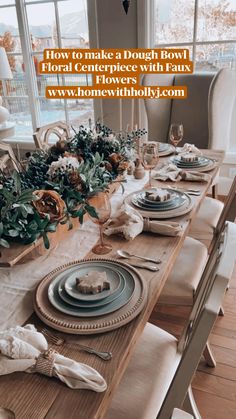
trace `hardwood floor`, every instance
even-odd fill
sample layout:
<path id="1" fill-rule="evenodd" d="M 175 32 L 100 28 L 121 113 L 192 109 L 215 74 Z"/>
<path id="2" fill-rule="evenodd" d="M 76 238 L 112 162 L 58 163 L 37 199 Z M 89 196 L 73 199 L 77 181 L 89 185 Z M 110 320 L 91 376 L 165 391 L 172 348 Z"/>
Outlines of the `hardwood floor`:
<path id="1" fill-rule="evenodd" d="M 206 366 L 204 360 L 201 360 L 192 384 L 194 396 L 201 415 L 203 419 L 236 419 L 236 264 L 230 287 L 225 296 L 223 306 L 225 311 L 225 315 L 221 317 L 219 316 L 216 322 L 210 337 L 210 341 L 212 350 L 217 363 L 216 368 L 210 368 Z M 165 307 L 157 306 L 151 316 L 150 321 L 175 335 L 179 336 L 189 311 L 186 307 Z"/>

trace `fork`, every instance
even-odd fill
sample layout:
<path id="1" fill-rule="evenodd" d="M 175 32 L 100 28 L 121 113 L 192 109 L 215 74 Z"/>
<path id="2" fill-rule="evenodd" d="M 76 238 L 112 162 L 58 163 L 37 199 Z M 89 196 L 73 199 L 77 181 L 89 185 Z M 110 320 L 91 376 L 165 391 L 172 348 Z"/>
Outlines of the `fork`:
<path id="1" fill-rule="evenodd" d="M 104 352 L 98 351 L 92 348 L 82 344 L 76 342 L 76 345 L 82 350 L 91 354 L 93 354 L 97 356 L 106 361 L 110 360 L 112 357 L 112 353 L 107 351 Z M 60 346 L 67 342 L 66 341 L 65 339 L 58 336 L 52 333 L 48 330 L 45 328 L 44 327 L 41 331 L 41 332 L 44 336 L 48 338 L 49 341 L 57 346 Z"/>

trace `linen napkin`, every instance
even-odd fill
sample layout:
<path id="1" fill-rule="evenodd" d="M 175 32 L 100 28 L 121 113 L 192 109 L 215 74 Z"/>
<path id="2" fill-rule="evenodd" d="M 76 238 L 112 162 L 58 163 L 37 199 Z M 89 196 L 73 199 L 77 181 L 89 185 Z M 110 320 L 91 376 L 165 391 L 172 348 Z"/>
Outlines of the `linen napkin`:
<path id="1" fill-rule="evenodd" d="M 185 170 L 179 168 L 175 165 L 171 163 L 167 165 L 166 165 L 158 170 L 157 171 L 153 171 L 152 178 L 154 179 L 163 181 L 170 180 L 174 182 L 177 182 L 181 180 L 190 181 L 207 182 L 211 180 L 211 175 L 209 174 L 199 172 L 195 171 L 183 171 Z"/>
<path id="2" fill-rule="evenodd" d="M 106 223 L 104 233 L 108 236 L 115 234 L 120 234 L 127 240 L 132 240 L 143 231 L 151 232 L 162 235 L 171 236 L 176 236 L 180 232 L 182 228 L 178 223 L 174 222 L 166 222 L 154 220 L 151 220 L 147 218 L 143 218 L 141 214 L 136 210 L 132 207 L 124 203 L 114 216 Z"/>
<path id="3" fill-rule="evenodd" d="M 144 221 L 144 226 L 143 231 L 155 233 L 162 235 L 169 236 L 175 236 L 179 234 L 182 229 L 181 225 L 178 222 L 164 221 L 150 220 L 149 218 L 145 218 Z"/>
<path id="4" fill-rule="evenodd" d="M 178 154 L 192 153 L 199 156 L 200 155 L 202 155 L 202 152 L 193 144 L 187 143 L 186 142 L 182 148 L 180 148 L 180 152 Z"/>
<path id="5" fill-rule="evenodd" d="M 104 379 L 96 370 L 85 364 L 77 362 L 61 355 L 52 349 L 48 349 L 48 344 L 45 338 L 41 333 L 39 333 L 33 325 L 29 324 L 24 327 L 17 326 L 6 331 L 0 332 L 0 375 L 4 375 L 19 371 L 30 373 L 38 372 L 48 376 L 52 376 L 57 378 L 63 382 L 69 387 L 73 389 L 89 389 L 98 392 L 106 391 L 107 385 Z"/>

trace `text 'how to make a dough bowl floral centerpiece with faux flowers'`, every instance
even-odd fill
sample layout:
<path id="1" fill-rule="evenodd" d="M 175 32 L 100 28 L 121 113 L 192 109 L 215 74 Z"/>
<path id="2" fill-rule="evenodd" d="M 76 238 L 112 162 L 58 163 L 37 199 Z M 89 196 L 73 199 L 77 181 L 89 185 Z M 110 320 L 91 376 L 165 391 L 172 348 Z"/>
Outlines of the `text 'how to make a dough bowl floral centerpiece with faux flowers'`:
<path id="1" fill-rule="evenodd" d="M 56 232 L 58 224 L 68 224 L 68 230 L 73 227 L 72 220 L 77 218 L 81 224 L 86 213 L 96 218 L 96 210 L 89 202 L 89 198 L 102 191 L 108 190 L 111 184 L 121 180 L 120 177 L 128 167 L 131 154 L 135 143 L 134 139 L 143 135 L 145 131 L 138 130 L 130 133 L 120 134 L 113 133 L 110 129 L 97 123 L 94 129 L 89 129 L 81 126 L 72 139 L 59 141 L 46 150 L 37 150 L 29 156 L 26 166 L 19 172 L 5 173 L 0 171 L 0 248 L 4 254 L 4 248 L 13 247 L 15 243 L 28 244 L 36 242 L 41 236 L 47 249 L 50 245 L 47 233 Z"/>

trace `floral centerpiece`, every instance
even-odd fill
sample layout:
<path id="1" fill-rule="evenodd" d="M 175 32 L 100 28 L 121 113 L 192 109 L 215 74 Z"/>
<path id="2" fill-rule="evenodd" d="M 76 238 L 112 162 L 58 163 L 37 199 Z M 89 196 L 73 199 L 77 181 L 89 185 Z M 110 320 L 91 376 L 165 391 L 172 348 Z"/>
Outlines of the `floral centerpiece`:
<path id="1" fill-rule="evenodd" d="M 145 134 L 145 130 L 122 134 L 115 134 L 108 128 L 97 123 L 95 129 L 88 129 L 82 126 L 75 132 L 73 138 L 67 141 L 59 141 L 47 150 L 37 150 L 28 156 L 27 167 L 19 173 L 15 171 L 11 175 L 0 172 L 0 246 L 7 247 L 14 241 L 26 244 L 32 243 L 42 236 L 47 249 L 50 245 L 47 233 L 56 231 L 57 225 L 68 223 L 68 229 L 72 228 L 71 218 L 77 217 L 81 224 L 86 213 L 96 217 L 96 209 L 89 204 L 88 198 L 93 195 L 108 188 L 109 184 L 115 181 L 117 177 L 125 171 L 129 164 L 130 155 L 136 137 Z"/>

